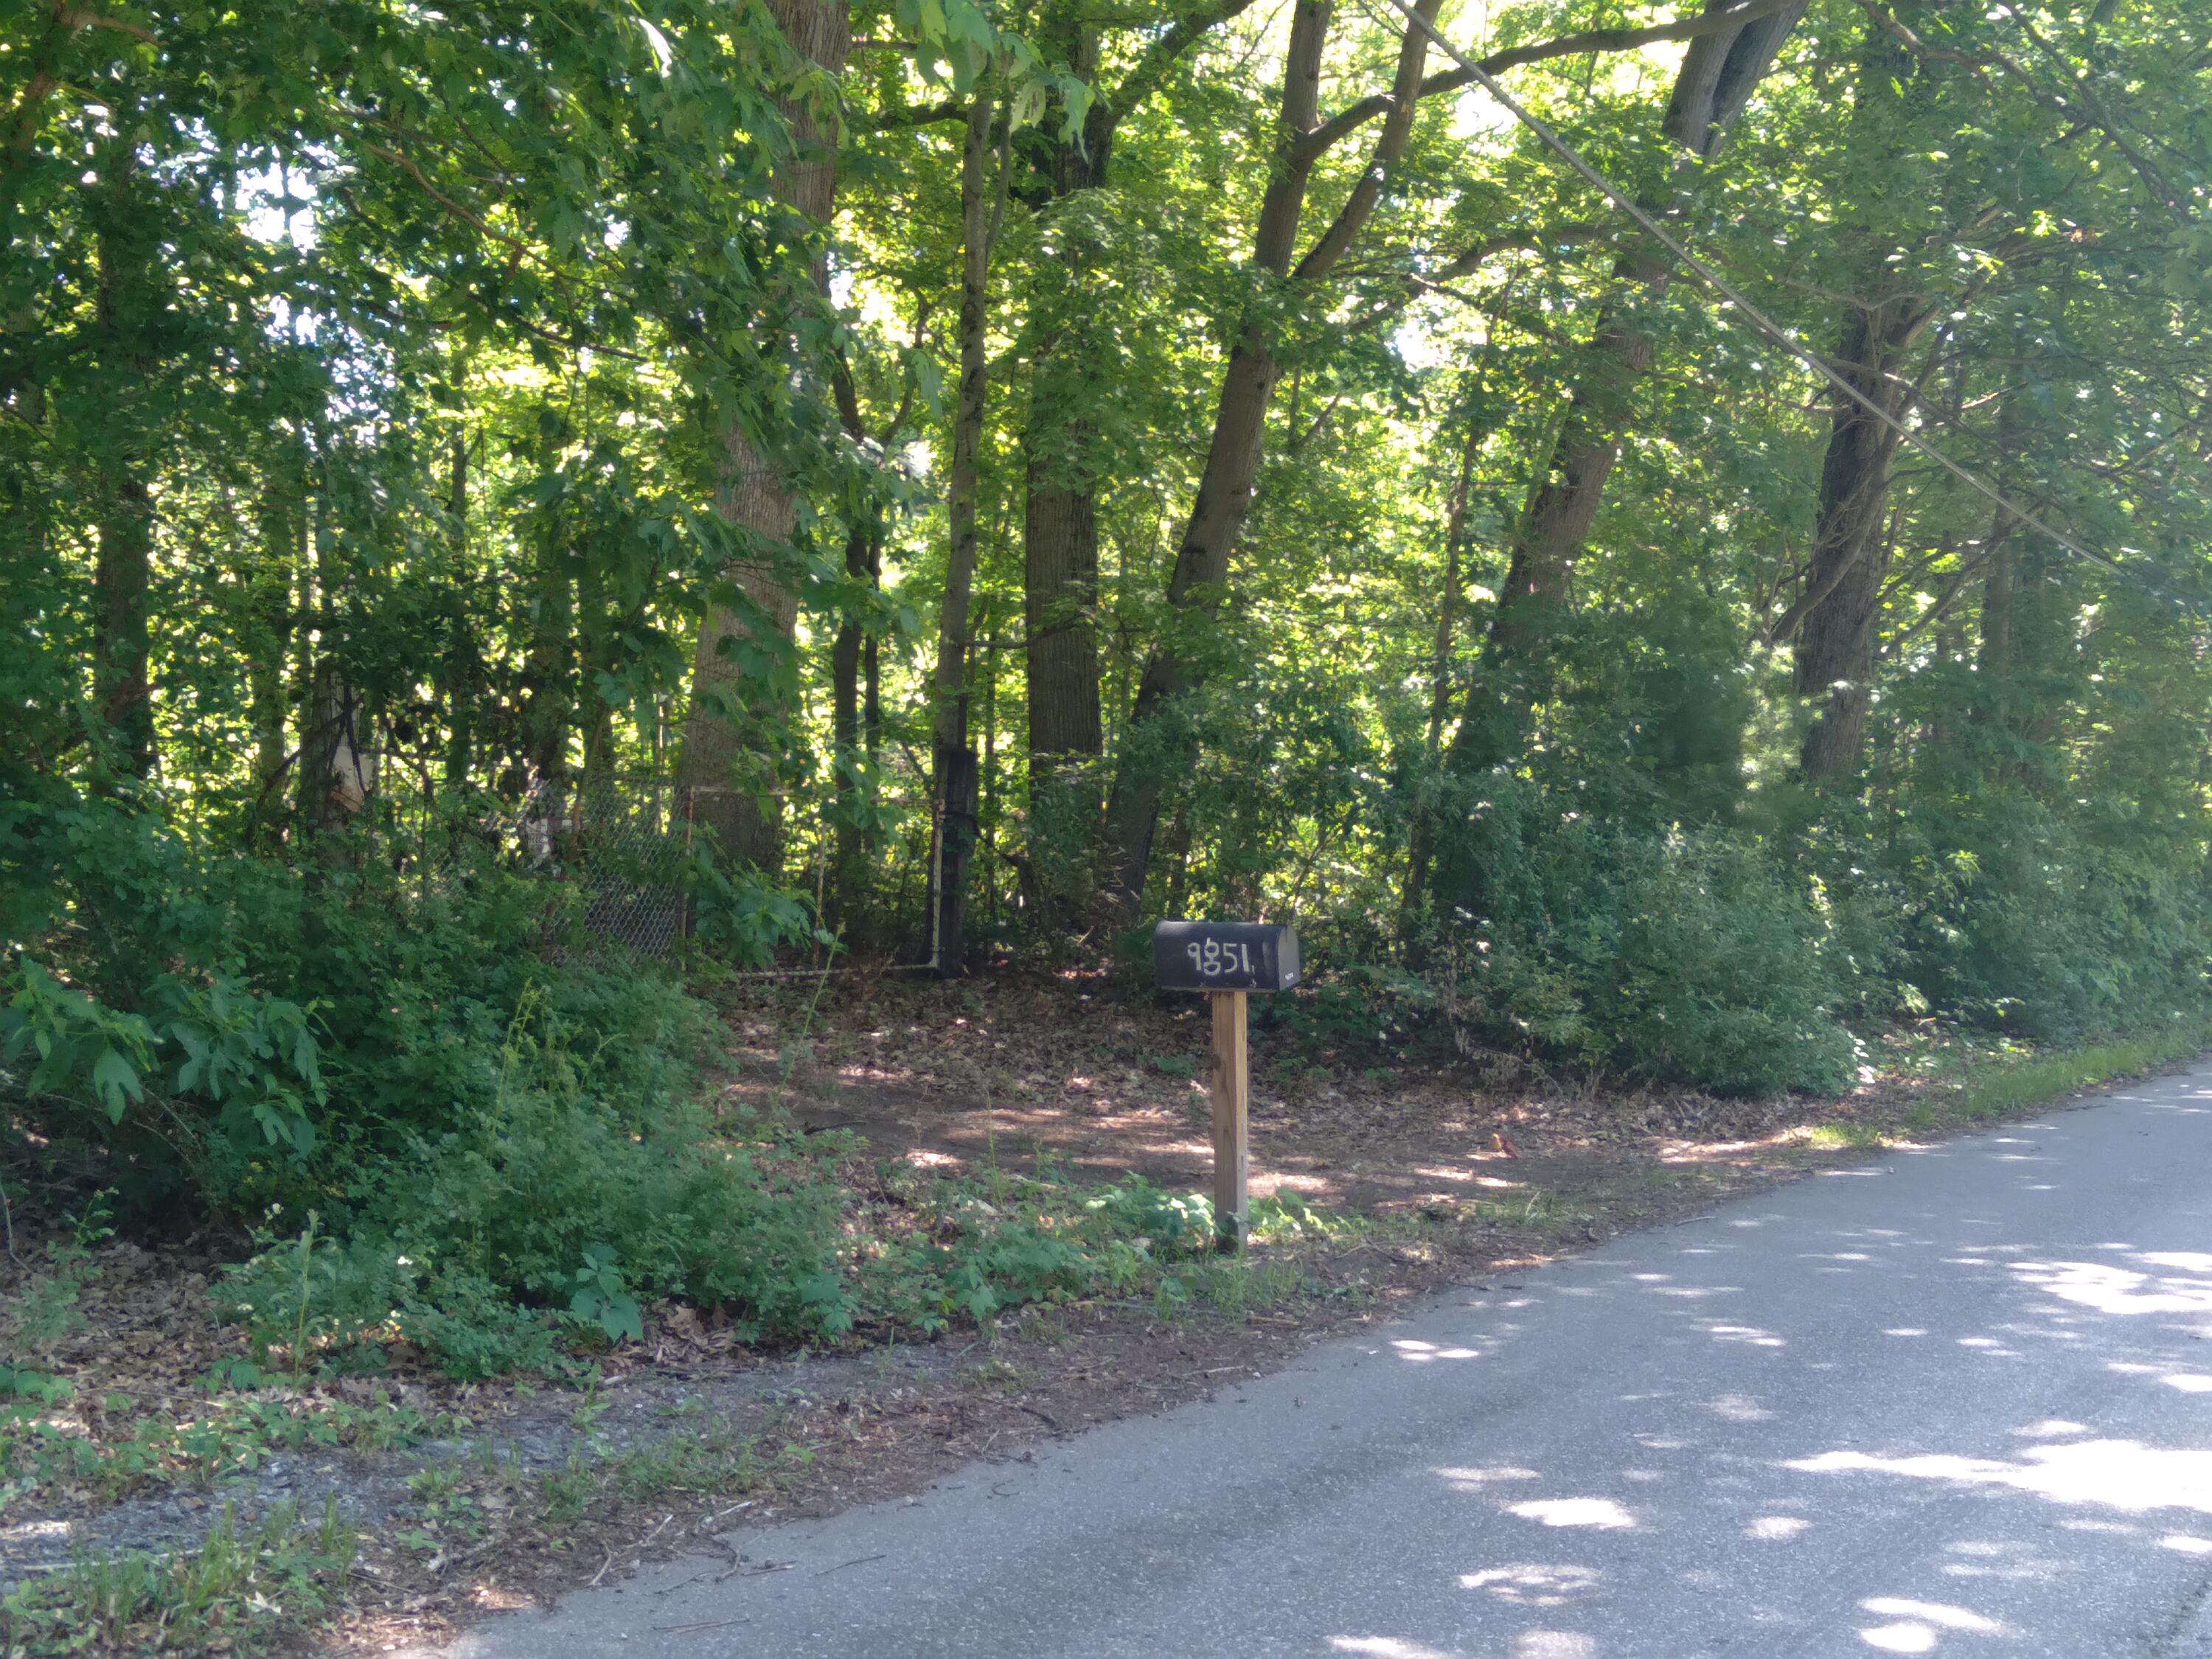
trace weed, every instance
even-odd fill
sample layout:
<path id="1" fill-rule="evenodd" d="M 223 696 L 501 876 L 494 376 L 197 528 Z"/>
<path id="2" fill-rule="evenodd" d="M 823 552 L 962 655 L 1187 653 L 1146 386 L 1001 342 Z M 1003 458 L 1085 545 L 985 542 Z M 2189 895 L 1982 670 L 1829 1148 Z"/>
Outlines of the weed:
<path id="1" fill-rule="evenodd" d="M 1188 1299 L 1232 1318 L 1241 1318 L 1255 1310 L 1274 1308 L 1295 1298 L 1309 1287 L 1301 1263 L 1284 1259 L 1241 1257 L 1218 1260 L 1200 1264 L 1193 1276 Z"/>
<path id="2" fill-rule="evenodd" d="M 1837 1121 L 1815 1126 L 1807 1132 L 1806 1141 L 1809 1146 L 1820 1151 L 1863 1151 L 1878 1149 L 1885 1144 L 1884 1136 L 1879 1127 L 1865 1123 Z"/>
<path id="3" fill-rule="evenodd" d="M 1029 1381 L 1028 1374 L 1018 1365 L 1005 1358 L 994 1358 L 967 1368 L 959 1374 L 959 1381 L 965 1386 L 976 1390 L 1011 1394 L 1020 1390 Z"/>
<path id="4" fill-rule="evenodd" d="M 203 1414 L 174 1421 L 139 1416 L 119 1434 L 96 1440 L 81 1414 L 70 1408 L 75 1390 L 66 1381 L 0 1367 L 0 1480 L 27 1481 L 30 1490 L 57 1482 L 81 1483 L 111 1500 L 147 1482 L 182 1480 L 204 1486 L 258 1467 L 274 1449 L 347 1446 L 384 1452 L 465 1425 L 449 1414 L 429 1414 L 377 1393 L 368 1404 L 330 1399 L 279 1384 L 216 1395 Z"/>
<path id="5" fill-rule="evenodd" d="M 811 1449 L 791 1440 L 772 1444 L 773 1419 L 757 1434 L 741 1435 L 721 1423 L 677 1434 L 647 1446 L 597 1455 L 581 1451 L 538 1482 L 534 1510 L 540 1523 L 556 1528 L 574 1522 L 610 1492 L 630 1502 L 672 1493 L 711 1496 L 745 1493 L 803 1472 L 813 1461 Z"/>
<path id="6" fill-rule="evenodd" d="M 331 1502 L 316 1525 L 302 1525 L 296 1507 L 285 1504 L 257 1524 L 242 1528 L 228 1507 L 198 1549 L 165 1555 L 139 1553 L 81 1558 L 64 1572 L 27 1583 L 0 1599 L 0 1652 L 26 1659 L 87 1653 L 254 1652 L 276 1644 L 289 1630 L 314 1619 L 337 1604 L 355 1553 L 356 1536 L 341 1522 Z"/>
<path id="7" fill-rule="evenodd" d="M 586 1445 L 596 1453 L 605 1452 L 607 1443 L 599 1423 L 611 1406 L 602 1389 L 602 1377 L 594 1366 L 586 1376 L 581 1398 L 571 1413 L 570 1424 Z"/>
<path id="8" fill-rule="evenodd" d="M 471 1543 L 481 1540 L 488 1531 L 484 1510 L 477 1496 L 467 1489 L 459 1471 L 434 1466 L 410 1475 L 406 1485 L 414 1501 L 415 1524 L 398 1530 L 396 1537 L 404 1547 L 428 1553 L 448 1549 L 456 1543 Z"/>
<path id="9" fill-rule="evenodd" d="M 61 1341 L 85 1328 L 86 1322 L 76 1308 L 83 1291 L 96 1279 L 98 1270 L 91 1259 L 94 1248 L 113 1235 L 110 1221 L 114 1192 L 110 1188 L 96 1194 L 74 1220 L 70 1237 L 48 1246 L 48 1270 L 32 1274 L 11 1299 L 5 1323 L 9 1346 L 23 1357 L 40 1357 L 51 1352 Z"/>
<path id="10" fill-rule="evenodd" d="M 588 1328 L 596 1328 L 611 1344 L 642 1339 L 641 1311 L 636 1297 L 629 1293 L 614 1249 L 604 1244 L 592 1244 L 584 1250 L 582 1265 L 575 1270 L 569 1310 L 572 1317 Z"/>
<path id="11" fill-rule="evenodd" d="M 547 1525 L 556 1528 L 567 1526 L 586 1513 L 600 1488 L 600 1475 L 592 1461 L 578 1455 L 570 1458 L 562 1468 L 543 1477 L 539 1483 L 537 1504 L 538 1517 Z"/>

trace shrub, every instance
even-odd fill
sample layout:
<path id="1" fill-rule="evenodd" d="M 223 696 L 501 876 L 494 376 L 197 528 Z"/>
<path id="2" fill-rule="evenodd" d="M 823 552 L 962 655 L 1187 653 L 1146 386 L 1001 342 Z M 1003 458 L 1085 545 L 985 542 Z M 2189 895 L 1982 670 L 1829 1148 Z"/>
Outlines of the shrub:
<path id="1" fill-rule="evenodd" d="M 23 1127 L 116 1189 L 126 1216 L 173 1207 L 263 1224 L 260 1248 L 224 1287 L 228 1307 L 295 1365 L 401 1334 L 468 1375 L 546 1361 L 562 1328 L 629 1331 L 641 1302 L 674 1295 L 730 1313 L 742 1328 L 796 1334 L 836 1328 L 849 1316 L 835 1267 L 839 1196 L 827 1168 L 835 1142 L 712 1121 L 698 1098 L 696 1059 L 712 1018 L 664 969 L 573 948 L 559 887 L 518 875 L 465 839 L 441 848 L 398 839 L 331 846 L 305 872 L 243 854 L 212 855 L 127 805 L 82 799 L 6 824 L 4 877 L 60 873 L 41 910 L 20 886 L 0 895 L 42 947 L 0 957 L 0 1083 Z M 805 921 L 798 907 L 725 880 L 715 890 L 726 908 L 744 912 L 751 949 Z"/>
<path id="2" fill-rule="evenodd" d="M 1643 834 L 1596 823 L 1528 781 L 1493 775 L 1460 815 L 1465 830 L 1449 861 L 1459 901 L 1442 931 L 1438 955 L 1449 1012 L 1468 1040 L 1523 1046 L 1555 1057 L 1743 1094 L 1796 1088 L 1834 1091 L 1851 1079 L 1856 1046 L 1834 1014 L 1849 975 L 1830 950 L 1820 917 L 1759 843 L 1714 829 Z"/>
<path id="3" fill-rule="evenodd" d="M 552 995 L 529 998 L 486 1070 L 490 1087 L 469 1121 L 434 1137 L 420 1133 L 356 1184 L 343 1243 L 273 1239 L 227 1279 L 222 1300 L 266 1347 L 302 1328 L 314 1346 L 343 1346 L 381 1335 L 405 1335 L 456 1372 L 475 1375 L 544 1361 L 563 1313 L 613 1334 L 604 1315 L 623 1304 L 672 1296 L 732 1314 L 743 1329 L 791 1336 L 839 1328 L 847 1319 L 844 1291 L 833 1270 L 839 1196 L 828 1167 L 838 1143 L 748 1123 L 721 1133 L 695 1099 L 689 1072 L 670 1070 L 653 1092 L 620 1095 L 594 1085 L 604 1048 L 623 1035 L 603 986 L 592 1026 L 577 1028 L 556 1015 Z M 679 1016 L 690 1011 L 664 984 Z"/>

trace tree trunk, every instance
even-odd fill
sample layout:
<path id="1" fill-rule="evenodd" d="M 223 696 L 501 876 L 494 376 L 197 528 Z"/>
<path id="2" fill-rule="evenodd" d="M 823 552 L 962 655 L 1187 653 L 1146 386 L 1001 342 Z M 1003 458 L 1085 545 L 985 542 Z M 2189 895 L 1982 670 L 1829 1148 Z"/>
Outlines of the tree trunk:
<path id="1" fill-rule="evenodd" d="M 301 583 L 318 626 L 300 656 L 305 690 L 301 708 L 300 757 L 297 767 L 298 813 L 301 824 L 310 833 L 339 829 L 365 805 L 377 782 L 377 758 L 366 742 L 367 725 L 360 702 L 337 646 L 330 607 L 331 574 L 322 565 L 322 550 L 311 508 L 304 531 L 310 556 Z"/>
<path id="2" fill-rule="evenodd" d="M 1449 710 L 1459 626 L 1462 562 L 1467 538 L 1467 526 L 1475 461 L 1492 428 L 1479 393 L 1470 398 L 1458 474 L 1449 501 L 1445 539 L 1445 574 L 1431 661 L 1431 698 L 1425 745 L 1432 759 L 1437 752 Z"/>
<path id="3" fill-rule="evenodd" d="M 1853 400 L 1838 404 L 1823 465 L 1806 605 L 1799 623 L 1795 677 L 1799 695 L 1822 704 L 1802 741 L 1800 766 L 1806 779 L 1817 784 L 1853 774 L 1860 763 L 1873 695 L 1881 593 L 1892 553 L 1885 524 L 1891 465 L 1900 440 L 1893 429 Z M 1850 309 L 1839 341 L 1835 367 L 1891 419 L 1899 419 L 1911 401 L 1911 387 L 1893 371 L 1929 310 L 1917 300 L 1899 299 Z"/>
<path id="4" fill-rule="evenodd" d="M 153 512 L 149 491 L 128 456 L 103 457 L 94 579 L 93 703 L 103 725 L 118 744 L 124 769 L 141 780 L 150 775 L 154 763 L 154 732 L 149 674 L 150 641 L 149 599 Z"/>
<path id="5" fill-rule="evenodd" d="M 566 776 L 574 708 L 575 611 L 573 586 L 566 569 L 557 526 L 549 525 L 539 553 L 539 564 L 529 606 L 529 645 L 524 665 L 526 756 L 535 782 L 544 784 Z"/>
<path id="6" fill-rule="evenodd" d="M 862 699 L 860 713 L 862 750 L 872 769 L 877 766 L 882 735 L 880 641 L 872 631 L 861 641 Z M 872 539 L 868 550 L 868 575 L 872 586 L 880 588 L 882 575 L 882 544 L 879 537 Z"/>
<path id="7" fill-rule="evenodd" d="M 1776 629 L 1778 637 L 1796 630 L 1795 679 L 1799 695 L 1819 708 L 1800 744 L 1800 773 L 1816 787 L 1853 777 L 1860 767 L 1873 696 L 1883 586 L 1893 550 L 1886 525 L 1891 465 L 1901 439 L 1893 425 L 1912 404 L 1917 390 L 1899 373 L 1911 343 L 1936 311 L 1923 296 L 1896 291 L 1887 258 L 1893 242 L 1877 197 L 1847 231 L 1852 252 L 1846 306 L 1832 367 L 1867 402 L 1838 398 L 1821 471 L 1812 553 L 1803 592 Z M 1871 177 L 1913 137 L 1911 90 L 1922 83 L 1899 44 L 1871 19 L 1863 34 L 1850 126 Z"/>
<path id="8" fill-rule="evenodd" d="M 959 327 L 960 371 L 948 483 L 949 548 L 933 682 L 933 825 L 928 963 L 942 976 L 958 976 L 966 971 L 964 928 L 969 866 L 975 839 L 978 763 L 968 733 L 968 676 L 969 610 L 976 561 L 978 460 L 986 404 L 988 283 L 990 228 L 985 195 L 985 167 L 998 106 L 979 90 L 971 96 L 963 139 L 960 191 L 963 235 L 963 267 Z"/>
<path id="9" fill-rule="evenodd" d="M 447 733 L 442 777 L 447 793 L 458 799 L 467 791 L 475 759 L 477 705 L 483 694 L 483 664 L 472 617 L 465 606 L 456 606 L 452 620 L 443 671 Z M 469 456 L 466 428 L 457 425 L 451 437 L 447 511 L 451 526 L 457 580 L 466 583 L 472 576 L 468 566 Z"/>
<path id="10" fill-rule="evenodd" d="M 1423 787 L 1432 787 L 1443 731 L 1450 707 L 1459 629 L 1462 564 L 1474 465 L 1492 426 L 1480 386 L 1470 391 L 1458 473 L 1449 497 L 1444 540 L 1445 573 L 1431 660 L 1431 705 L 1423 759 Z M 1425 901 L 1426 876 L 1435 834 L 1434 813 L 1430 801 L 1416 800 L 1410 829 L 1407 878 L 1401 898 L 1401 936 L 1408 935 Z"/>
<path id="11" fill-rule="evenodd" d="M 696 830 L 711 836 L 719 858 L 775 873 L 781 862 L 781 739 L 790 710 L 775 671 L 758 672 L 757 663 L 786 652 L 797 619 L 797 596 L 781 582 L 772 556 L 733 562 L 724 569 L 750 607 L 711 602 L 701 622 L 691 695 L 679 758 L 678 786 Z M 797 525 L 797 507 L 775 467 L 761 458 L 744 438 L 732 433 L 725 442 L 724 483 L 714 501 L 719 515 L 773 547 L 787 546 Z"/>
<path id="12" fill-rule="evenodd" d="M 787 656 L 796 621 L 797 599 L 778 574 L 777 556 L 792 541 L 799 517 L 793 489 L 775 458 L 763 455 L 741 426 L 733 422 L 725 432 L 717 512 L 763 551 L 733 562 L 725 573 L 750 603 L 747 609 L 711 603 L 702 620 L 678 779 L 678 790 L 694 827 L 710 835 L 721 856 L 775 873 L 781 864 L 781 759 L 792 710 L 781 676 L 749 672 L 745 658 Z M 835 188 L 835 131 L 825 131 L 807 107 L 791 102 L 783 109 L 799 152 L 775 179 L 779 196 L 807 218 L 826 228 L 831 221 Z M 834 76 L 842 74 L 849 48 L 848 9 L 842 0 L 769 0 L 771 11 L 793 49 Z M 813 286 L 827 291 L 827 252 L 814 261 Z"/>
<path id="13" fill-rule="evenodd" d="M 1692 38 L 1686 52 L 1662 125 L 1665 134 L 1696 157 L 1709 159 L 1717 154 L 1727 133 L 1770 70 L 1776 55 L 1807 9 L 1807 3 L 1796 3 L 1741 27 Z M 1726 9 L 1740 0 L 1706 0 L 1707 14 Z"/>
<path id="14" fill-rule="evenodd" d="M 1000 849 L 997 842 L 999 825 L 996 795 L 998 714 L 999 642 L 990 626 L 988 604 L 975 625 L 982 635 L 981 656 L 983 685 L 983 739 L 981 760 L 977 844 L 985 854 L 981 868 L 987 911 L 994 931 L 999 922 Z"/>
<path id="15" fill-rule="evenodd" d="M 1024 533 L 1029 769 L 1029 854 L 1041 902 L 1080 902 L 1096 844 L 1100 803 L 1098 765 L 1103 745 L 1098 647 L 1094 625 L 1099 574 L 1095 503 L 1089 484 L 1073 487 L 1046 482 L 1043 463 L 1031 452 Z"/>
<path id="16" fill-rule="evenodd" d="M 2001 720 L 2004 684 L 2011 674 L 2013 654 L 2013 566 L 2008 514 L 1998 508 L 1984 553 L 1982 604 L 1977 667 L 1985 684 L 1984 696 L 1995 717 Z"/>
<path id="17" fill-rule="evenodd" d="M 1041 900 L 1048 905 L 1078 895 L 1091 864 L 1100 804 L 1097 765 L 1103 747 L 1099 653 L 1094 623 L 1099 573 L 1096 502 L 1097 435 L 1085 413 L 1103 383 L 1101 362 L 1111 346 L 1099 339 L 1084 287 L 1097 251 L 1073 198 L 1106 184 L 1114 115 L 1103 99 L 1091 107 L 1081 143 L 1063 138 L 1054 145 L 1049 175 L 1054 217 L 1067 227 L 1062 246 L 1042 247 L 1031 276 L 1030 311 L 1052 323 L 1030 354 L 1029 416 L 1024 435 L 1026 497 L 1024 532 L 1030 871 Z M 1100 37 L 1096 27 L 1079 26 L 1063 41 L 1072 70 L 1087 81 L 1097 80 Z"/>
<path id="18" fill-rule="evenodd" d="M 1975 666 L 1981 689 L 1977 717 L 2002 731 L 2010 726 L 2015 629 L 2014 603 L 2015 577 L 2012 537 L 2016 521 L 2006 508 L 1995 508 L 1983 550 L 1982 597 Z M 1995 480 L 1999 489 L 2009 494 L 2011 470 L 2008 464 L 2021 443 L 2017 392 L 2008 390 L 2002 395 L 1995 422 L 1994 445 L 1997 459 Z"/>
<path id="19" fill-rule="evenodd" d="M 106 430 L 95 455 L 97 545 L 94 575 L 92 703 L 101 725 L 118 745 L 123 769 L 141 780 L 151 775 L 155 763 L 155 733 L 150 683 L 150 571 L 155 518 L 141 437 L 130 410 Z M 109 349 L 143 386 L 158 360 L 149 333 L 158 324 L 161 301 L 152 290 L 158 234 L 136 191 L 137 171 L 127 149 L 118 147 L 106 156 L 100 188 L 94 191 L 97 321 Z"/>
<path id="20" fill-rule="evenodd" d="M 1245 10 L 1252 0 L 1228 0 L 1228 3 L 1194 9 L 1156 35 L 1110 94 L 1100 82 L 1101 39 L 1098 26 L 1080 21 L 1062 27 L 1057 42 L 1074 75 L 1100 88 L 1085 117 L 1080 143 L 1061 138 L 1054 146 L 1049 167 L 1051 197 L 1067 231 L 1060 246 L 1041 252 L 1032 275 L 1030 310 L 1050 323 L 1030 353 L 1030 409 L 1025 434 L 1024 610 L 1030 645 L 1024 665 L 1030 707 L 1030 871 L 1041 902 L 1080 901 L 1091 876 L 1100 826 L 1100 763 L 1103 752 L 1100 652 L 1095 621 L 1099 573 L 1096 493 L 1100 470 L 1096 426 L 1084 413 L 1109 381 L 1113 343 L 1103 337 L 1082 289 L 1097 252 L 1073 199 L 1107 185 L 1117 124 L 1146 97 L 1173 64 L 1206 33 Z"/>
<path id="21" fill-rule="evenodd" d="M 311 672 L 311 696 L 305 715 L 299 769 L 301 817 L 307 830 L 318 831 L 339 829 L 365 805 L 377 784 L 377 757 L 367 743 L 367 723 L 358 696 L 335 652 L 319 650 Z"/>
<path id="22" fill-rule="evenodd" d="M 1033 781 L 1063 764 L 1097 757 L 1103 742 L 1097 642 L 1092 621 L 1098 578 L 1098 545 L 1094 500 L 1088 491 L 1046 485 L 1034 460 L 1029 473 L 1024 535 L 1029 740 Z"/>
<path id="23" fill-rule="evenodd" d="M 870 841 L 862 830 L 861 672 L 866 629 L 849 615 L 842 623 L 832 647 L 833 830 L 835 869 L 830 886 L 835 915 L 841 922 L 853 915 L 864 885 Z M 845 574 L 855 583 L 872 585 L 879 556 L 880 525 L 872 517 L 849 531 L 845 554 Z"/>
<path id="24" fill-rule="evenodd" d="M 287 744 L 288 690 L 286 672 L 295 633 L 295 579 L 304 556 L 304 476 L 290 470 L 264 484 L 260 508 L 261 556 L 251 576 L 247 597 L 248 653 L 246 664 L 251 719 L 256 742 L 254 780 L 259 802 L 266 803 L 290 759 Z"/>
<path id="25" fill-rule="evenodd" d="M 590 799 L 595 803 L 613 799 L 613 711 L 599 690 L 601 677 L 612 675 L 619 666 L 618 639 L 623 623 L 612 612 L 602 574 L 586 553 L 578 562 L 575 583 L 578 617 L 573 631 L 576 644 L 575 696 L 582 714 L 584 775 Z"/>

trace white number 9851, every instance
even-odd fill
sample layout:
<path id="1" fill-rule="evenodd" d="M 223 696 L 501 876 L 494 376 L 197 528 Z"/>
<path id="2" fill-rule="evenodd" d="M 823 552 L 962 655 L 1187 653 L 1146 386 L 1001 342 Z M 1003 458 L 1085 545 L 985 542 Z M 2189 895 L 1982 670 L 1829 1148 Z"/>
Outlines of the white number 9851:
<path id="1" fill-rule="evenodd" d="M 1239 944 L 1227 944 L 1209 937 L 1202 941 L 1193 940 L 1185 945 L 1186 954 L 1201 976 L 1208 978 L 1218 977 L 1240 970 L 1249 977 L 1254 972 L 1254 967 L 1249 945 Z"/>

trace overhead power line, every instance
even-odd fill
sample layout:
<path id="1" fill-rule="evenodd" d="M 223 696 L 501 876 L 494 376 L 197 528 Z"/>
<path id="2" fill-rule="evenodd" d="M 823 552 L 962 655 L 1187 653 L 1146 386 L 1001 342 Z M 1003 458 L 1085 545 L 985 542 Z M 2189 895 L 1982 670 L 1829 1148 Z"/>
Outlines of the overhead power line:
<path id="1" fill-rule="evenodd" d="M 1950 457 L 1870 398 L 1787 328 L 1767 315 L 1717 270 L 1686 246 L 1545 122 L 1515 99 L 1483 65 L 1448 40 L 1407 0 L 1385 0 L 1412 27 L 1420 32 L 1568 166 L 1775 343 L 1810 368 L 1899 438 L 2001 509 L 2071 556 L 2106 570 L 2122 580 L 2194 613 L 2195 607 L 2164 586 L 2137 574 L 2112 556 L 2081 544 Z"/>

